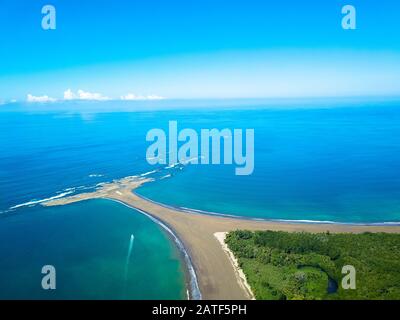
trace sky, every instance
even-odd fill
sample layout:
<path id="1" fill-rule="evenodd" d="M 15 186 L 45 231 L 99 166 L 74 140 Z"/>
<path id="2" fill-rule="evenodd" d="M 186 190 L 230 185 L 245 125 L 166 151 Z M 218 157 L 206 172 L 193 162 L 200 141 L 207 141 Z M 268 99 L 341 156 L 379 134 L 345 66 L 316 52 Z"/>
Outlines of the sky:
<path id="1" fill-rule="evenodd" d="M 19 101 L 42 102 L 69 99 L 95 100 L 122 99 L 130 100 L 218 98 L 240 98 L 352 96 L 366 95 L 393 96 L 400 95 L 400 2 L 391 0 L 228 0 L 0 0 L 0 103 Z M 42 6 L 52 4 L 56 10 L 56 30 L 42 30 Z M 356 8 L 356 30 L 343 30 L 342 25 L 342 7 L 349 4 Z"/>

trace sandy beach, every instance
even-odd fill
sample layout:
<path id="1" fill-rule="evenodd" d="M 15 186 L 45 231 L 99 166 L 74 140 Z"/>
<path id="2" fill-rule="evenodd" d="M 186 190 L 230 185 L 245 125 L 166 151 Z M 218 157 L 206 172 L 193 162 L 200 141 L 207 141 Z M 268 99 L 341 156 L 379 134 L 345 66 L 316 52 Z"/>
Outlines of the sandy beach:
<path id="1" fill-rule="evenodd" d="M 183 244 L 195 269 L 199 288 L 203 299 L 251 299 L 252 295 L 237 267 L 234 263 L 221 242 L 221 237 L 217 238 L 215 235 L 239 229 L 256 230 L 276 230 L 287 231 L 328 232 L 342 233 L 381 232 L 400 233 L 400 226 L 382 226 L 331 224 L 286 223 L 271 221 L 263 221 L 202 214 L 197 212 L 185 211 L 161 205 L 138 196 L 134 191 L 143 184 L 152 181 L 152 179 L 132 177 L 128 177 L 112 182 L 101 185 L 98 190 L 91 193 L 85 193 L 53 200 L 41 204 L 47 206 L 64 205 L 80 201 L 99 198 L 109 199 L 121 202 L 131 207 L 138 209 L 160 221 L 173 231 Z"/>
<path id="2" fill-rule="evenodd" d="M 226 232 L 218 232 L 214 234 L 214 235 L 219 242 L 222 248 L 227 255 L 230 261 L 235 272 L 237 281 L 242 288 L 244 292 L 246 292 L 249 299 L 254 300 L 255 300 L 255 296 L 247 280 L 246 276 L 241 268 L 237 259 L 234 255 L 234 254 L 229 248 L 225 241 L 226 237 L 228 233 Z"/>

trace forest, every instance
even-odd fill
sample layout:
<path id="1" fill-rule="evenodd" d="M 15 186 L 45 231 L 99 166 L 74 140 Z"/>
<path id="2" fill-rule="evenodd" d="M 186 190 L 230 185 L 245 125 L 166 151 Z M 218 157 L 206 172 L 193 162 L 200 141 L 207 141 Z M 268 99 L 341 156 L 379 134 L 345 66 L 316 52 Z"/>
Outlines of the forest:
<path id="1" fill-rule="evenodd" d="M 374 300 L 380 299 L 395 300 L 400 299 L 400 234 L 376 233 L 350 234 L 316 233 L 295 233 L 272 231 L 248 231 L 239 230 L 228 233 L 226 240 L 229 249 L 233 252 L 246 276 L 248 282 L 251 287 L 256 299 L 293 300 Z M 342 274 L 343 266 L 354 266 L 355 272 L 355 289 L 349 289 L 341 285 L 346 274 Z"/>

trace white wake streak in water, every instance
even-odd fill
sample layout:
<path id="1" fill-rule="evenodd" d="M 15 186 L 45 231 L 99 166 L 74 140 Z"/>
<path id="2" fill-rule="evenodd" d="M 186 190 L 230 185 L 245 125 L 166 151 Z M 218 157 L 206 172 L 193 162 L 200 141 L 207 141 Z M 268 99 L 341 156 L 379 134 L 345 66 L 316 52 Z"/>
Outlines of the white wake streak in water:
<path id="1" fill-rule="evenodd" d="M 135 235 L 131 234 L 129 246 L 128 252 L 126 260 L 125 271 L 125 281 L 127 281 L 129 268 L 129 263 L 133 247 L 134 237 L 134 236 Z"/>

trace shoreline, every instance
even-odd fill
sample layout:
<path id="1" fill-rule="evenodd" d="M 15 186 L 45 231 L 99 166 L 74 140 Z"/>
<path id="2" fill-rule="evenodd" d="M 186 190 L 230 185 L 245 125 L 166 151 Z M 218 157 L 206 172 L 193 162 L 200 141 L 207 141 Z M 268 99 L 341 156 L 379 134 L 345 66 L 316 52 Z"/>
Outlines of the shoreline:
<path id="1" fill-rule="evenodd" d="M 248 221 L 256 221 L 278 223 L 289 224 L 332 225 L 355 226 L 368 226 L 395 227 L 400 227 L 400 221 L 389 221 L 367 222 L 361 222 L 349 221 L 349 222 L 329 220 L 292 219 L 266 218 L 262 218 L 249 216 L 245 216 L 238 214 L 232 214 L 209 211 L 166 204 L 149 198 L 133 190 L 139 189 L 139 186 L 131 191 L 138 197 L 144 200 L 165 208 L 191 214 L 200 214 L 215 217 L 222 217 L 231 218 Z M 71 198 L 80 194 L 72 194 L 75 192 L 68 189 L 75 189 L 73 188 L 65 189 L 55 196 L 37 200 L 30 200 L 30 201 L 12 206 L 0 212 L 0 214 L 4 214 L 15 211 L 16 209 L 27 206 L 32 206 L 38 204 L 43 205 L 54 200 L 65 198 L 71 194 Z M 137 178 L 145 183 L 154 181 L 154 178 L 142 178 L 145 176 L 154 172 L 148 172 L 148 173 L 136 176 L 131 176 L 126 178 Z M 87 187 L 85 188 L 94 191 L 90 193 L 96 192 L 102 185 L 110 184 L 110 182 L 103 182 L 91 187 Z M 126 179 L 125 177 L 120 180 Z"/>
<path id="2" fill-rule="evenodd" d="M 177 246 L 183 262 L 185 266 L 185 270 L 186 286 L 188 296 L 188 300 L 201 300 L 202 298 L 200 290 L 198 284 L 197 276 L 192 262 L 188 253 L 183 243 L 170 227 L 158 219 L 154 217 L 150 214 L 142 210 L 133 207 L 121 201 L 115 199 L 103 198 L 106 200 L 115 202 L 137 211 L 144 215 L 160 226 L 172 239 Z"/>
<path id="3" fill-rule="evenodd" d="M 343 222 L 339 221 L 319 220 L 306 220 L 298 219 L 300 220 L 290 219 L 258 218 L 232 214 L 228 214 L 208 211 L 177 206 L 165 204 L 151 199 L 144 196 L 132 190 L 133 193 L 138 197 L 144 200 L 163 207 L 174 210 L 190 214 L 199 214 L 211 216 L 220 217 L 232 218 L 240 220 L 259 221 L 266 222 L 290 224 L 298 224 L 325 225 L 329 224 L 333 225 L 356 226 L 380 226 L 384 227 L 387 226 L 400 227 L 400 222 L 393 221 L 381 222 Z"/>
<path id="4" fill-rule="evenodd" d="M 310 232 L 315 233 L 322 232 L 343 233 L 380 232 L 400 233 L 400 227 L 391 225 L 377 226 L 334 224 L 286 223 L 274 221 L 256 220 L 243 219 L 235 217 L 208 215 L 193 211 L 181 210 L 153 202 L 138 195 L 133 191 L 144 184 L 155 180 L 148 178 L 142 178 L 128 177 L 101 185 L 98 189 L 93 192 L 78 194 L 41 203 L 44 206 L 57 206 L 92 199 L 105 199 L 117 201 L 143 213 L 165 225 L 180 241 L 189 259 L 188 268 L 191 262 L 196 278 L 201 298 L 213 300 L 233 300 L 250 299 L 249 294 L 238 279 L 237 273 L 233 267 L 229 256 L 224 250 L 214 233 L 228 232 L 240 229 L 253 231 L 260 230 L 268 230 L 294 232 Z"/>
<path id="5" fill-rule="evenodd" d="M 248 282 L 245 274 L 241 268 L 240 267 L 237 259 L 233 253 L 229 248 L 225 241 L 227 233 L 228 232 L 218 232 L 213 234 L 215 237 L 221 245 L 224 251 L 228 256 L 232 266 L 235 271 L 237 278 L 238 283 L 240 284 L 244 291 L 246 291 L 248 295 L 251 300 L 256 300 L 255 296 Z"/>

